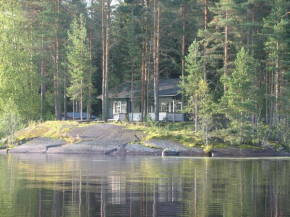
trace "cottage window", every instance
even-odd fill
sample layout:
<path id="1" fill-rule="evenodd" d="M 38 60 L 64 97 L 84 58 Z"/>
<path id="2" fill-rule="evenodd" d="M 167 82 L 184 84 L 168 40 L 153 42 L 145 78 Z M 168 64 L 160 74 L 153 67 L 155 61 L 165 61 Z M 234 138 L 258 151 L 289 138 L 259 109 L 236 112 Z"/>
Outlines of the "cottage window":
<path id="1" fill-rule="evenodd" d="M 169 112 L 169 106 L 170 106 L 169 102 L 164 102 L 160 103 L 159 111 L 162 112 Z"/>
<path id="2" fill-rule="evenodd" d="M 181 112 L 182 104 L 182 102 L 177 102 L 175 105 L 175 112 Z"/>
<path id="3" fill-rule="evenodd" d="M 121 113 L 121 101 L 114 101 L 113 104 L 113 114 L 117 114 Z"/>

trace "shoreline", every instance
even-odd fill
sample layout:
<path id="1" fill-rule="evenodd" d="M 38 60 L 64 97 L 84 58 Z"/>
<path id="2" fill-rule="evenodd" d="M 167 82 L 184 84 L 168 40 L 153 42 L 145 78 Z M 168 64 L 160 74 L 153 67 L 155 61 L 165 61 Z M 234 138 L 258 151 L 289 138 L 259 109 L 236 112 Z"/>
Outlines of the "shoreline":
<path id="1" fill-rule="evenodd" d="M 153 152 L 137 152 L 121 153 L 107 154 L 99 152 L 76 152 L 68 153 L 64 152 L 52 153 L 48 153 L 42 152 L 44 153 L 36 152 L 10 152 L 10 153 L 5 150 L 0 150 L 0 155 L 7 155 L 28 154 L 55 155 L 86 155 L 107 156 L 123 157 L 136 156 L 150 156 L 171 157 L 202 157 L 209 158 L 207 157 L 214 158 L 251 158 L 256 157 L 254 158 L 275 157 L 290 157 L 290 154 L 286 152 L 282 152 L 270 151 L 266 150 L 262 152 L 252 152 L 250 151 L 246 153 L 248 154 L 242 154 L 238 151 L 234 153 L 230 154 L 227 153 L 227 150 L 219 150 L 215 152 L 214 151 L 214 155 L 210 156 L 206 152 L 205 154 L 193 153 L 180 153 L 179 155 L 175 156 L 162 156 L 162 151 L 151 153 Z"/>
<path id="2" fill-rule="evenodd" d="M 69 130 L 65 134 L 67 138 L 73 139 L 72 142 L 68 141 L 64 138 L 56 138 L 46 137 L 40 134 L 36 137 L 24 140 L 23 139 L 21 144 L 9 150 L 0 150 L 0 154 L 28 153 L 51 154 L 92 154 L 118 156 L 142 155 L 147 156 L 178 156 L 207 157 L 280 157 L 290 156 L 290 153 L 283 151 L 278 151 L 270 148 L 252 149 L 243 149 L 235 147 L 219 148 L 212 148 L 209 152 L 205 153 L 202 147 L 192 147 L 186 146 L 176 141 L 169 140 L 165 138 L 153 139 L 146 139 L 147 134 L 142 131 L 128 129 L 123 126 L 111 124 L 99 123 L 94 123 L 92 124 L 74 128 Z M 37 128 L 33 130 L 39 130 L 39 127 Z"/>
<path id="3" fill-rule="evenodd" d="M 0 150 L 0 154 L 63 154 L 67 155 L 72 154 L 107 155 L 112 156 L 158 156 L 162 156 L 162 151 L 165 149 L 159 148 L 155 148 L 149 147 L 139 144 L 130 144 L 114 145 L 110 144 L 103 146 L 82 143 L 68 144 L 61 145 L 58 140 L 47 138 L 37 138 L 27 143 L 16 147 L 8 151 L 4 149 Z M 248 150 L 233 148 L 230 147 L 225 149 L 212 149 L 209 153 L 205 153 L 202 148 L 197 148 L 183 147 L 182 146 L 183 150 L 175 146 L 174 150 L 179 153 L 174 157 L 236 157 L 238 158 L 243 157 L 247 158 L 256 157 L 290 157 L 290 153 L 283 151 L 276 151 L 271 149 L 259 150 Z M 172 141 L 164 140 L 155 140 L 151 141 L 151 145 L 170 144 L 172 144 L 167 146 L 173 148 Z M 174 145 L 178 145 L 178 143 L 174 142 Z M 38 143 L 42 141 L 46 142 Z M 35 145 L 36 142 L 39 145 Z M 51 145 L 47 145 L 48 142 Z"/>

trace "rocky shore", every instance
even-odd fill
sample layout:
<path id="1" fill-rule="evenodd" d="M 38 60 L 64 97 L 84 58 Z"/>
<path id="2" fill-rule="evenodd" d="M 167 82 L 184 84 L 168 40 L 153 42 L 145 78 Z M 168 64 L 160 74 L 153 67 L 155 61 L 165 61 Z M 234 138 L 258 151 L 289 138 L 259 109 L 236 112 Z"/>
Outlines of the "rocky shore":
<path id="1" fill-rule="evenodd" d="M 8 151 L 8 153 L 33 153 L 56 154 L 103 154 L 120 156 L 129 155 L 150 155 L 161 156 L 163 150 L 171 150 L 174 152 L 178 153 L 178 156 L 199 156 L 222 157 L 246 157 L 279 156 L 290 156 L 289 152 L 277 151 L 271 149 L 259 150 L 244 150 L 235 148 L 219 149 L 213 149 L 208 153 L 204 153 L 201 148 L 188 147 L 176 142 L 162 139 L 145 140 L 145 134 L 140 131 L 135 131 L 127 129 L 122 126 L 113 125 L 113 124 L 98 123 L 96 124 L 74 129 L 68 132 L 69 136 L 74 138 L 78 138 L 78 142 L 70 143 L 64 140 L 41 137 L 35 138 Z M 5 149 L 0 152 L 1 154 L 7 153 Z"/>

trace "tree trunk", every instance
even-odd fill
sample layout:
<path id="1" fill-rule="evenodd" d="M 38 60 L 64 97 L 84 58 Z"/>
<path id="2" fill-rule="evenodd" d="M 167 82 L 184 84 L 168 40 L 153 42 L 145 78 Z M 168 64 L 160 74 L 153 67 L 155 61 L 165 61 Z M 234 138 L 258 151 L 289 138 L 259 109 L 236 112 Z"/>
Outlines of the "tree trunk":
<path id="1" fill-rule="evenodd" d="M 208 132 L 208 123 L 206 123 L 205 126 L 205 143 L 207 147 L 209 145 Z"/>
<path id="2" fill-rule="evenodd" d="M 229 48 L 228 47 L 229 39 L 228 37 L 229 33 L 229 29 L 227 24 L 226 23 L 225 30 L 225 40 L 224 55 L 224 76 L 227 76 L 228 64 L 228 56 L 229 56 L 228 52 Z M 227 87 L 225 83 L 224 85 L 224 92 L 228 91 L 227 90 Z M 228 18 L 228 10 L 226 10 L 226 21 Z"/>
<path id="3" fill-rule="evenodd" d="M 111 12 L 111 8 L 110 3 L 111 5 L 111 0 L 107 0 L 107 15 L 106 22 L 107 20 L 106 29 L 106 53 L 105 60 L 106 58 L 106 63 L 105 72 L 106 70 L 105 77 L 105 106 L 106 110 L 105 114 L 105 121 L 107 121 L 108 100 L 108 84 L 109 68 L 110 46 L 110 24 L 111 20 L 110 18 Z"/>
<path id="4" fill-rule="evenodd" d="M 89 79 L 89 91 L 88 95 L 87 110 L 87 120 L 90 120 L 91 116 L 92 100 L 92 87 L 93 89 L 92 78 L 93 71 L 92 62 L 92 55 L 93 39 L 93 30 L 90 30 L 90 62 Z"/>
<path id="5" fill-rule="evenodd" d="M 275 61 L 275 92 L 275 122 L 276 124 L 279 123 L 280 119 L 279 115 L 280 109 L 279 102 L 280 82 L 280 74 L 279 65 L 279 61 L 278 57 Z M 279 42 L 277 39 L 277 43 L 276 45 L 277 53 L 279 50 Z"/>
<path id="6" fill-rule="evenodd" d="M 269 73 L 267 69 L 267 64 L 266 62 L 265 73 L 266 71 L 265 86 L 265 91 L 266 89 L 265 98 L 265 112 L 266 124 L 269 124 L 269 102 L 268 98 L 269 92 Z"/>
<path id="7" fill-rule="evenodd" d="M 105 81 L 106 75 L 106 36 L 105 31 L 106 33 L 106 28 L 105 26 L 106 20 L 104 6 L 104 1 L 106 0 L 102 0 L 101 4 L 102 4 L 102 41 L 102 118 L 105 122 L 107 118 L 107 111 L 106 104 L 107 106 L 106 98 L 105 89 L 106 79 Z"/>
<path id="8" fill-rule="evenodd" d="M 209 13 L 208 4 L 208 0 L 204 0 L 204 30 L 207 30 L 208 28 L 208 11 Z M 204 80 L 207 81 L 207 66 L 208 52 L 206 44 L 204 47 L 204 54 L 205 58 L 204 65 Z"/>
<path id="9" fill-rule="evenodd" d="M 60 6 L 60 0 L 56 0 L 56 8 L 57 16 L 55 26 L 55 61 L 54 80 L 54 91 L 55 109 L 55 116 L 57 120 L 61 120 L 60 98 L 59 83 L 59 43 L 60 45 L 58 34 L 59 24 Z"/>
<path id="10" fill-rule="evenodd" d="M 226 23 L 225 30 L 225 43 L 224 64 L 224 76 L 227 76 L 228 70 L 229 52 L 228 54 L 229 50 L 229 28 L 227 24 Z M 224 85 L 224 92 L 228 91 L 227 90 L 227 87 L 225 83 Z M 226 19 L 228 19 L 228 10 L 226 10 Z"/>
<path id="11" fill-rule="evenodd" d="M 44 120 L 45 106 L 45 99 L 46 87 L 45 83 L 46 75 L 46 61 L 44 57 L 42 57 L 41 66 L 41 118 L 42 122 Z M 42 53 L 44 56 L 44 37 L 42 34 Z"/>
<path id="12" fill-rule="evenodd" d="M 155 47 L 154 51 L 155 55 L 154 66 L 154 97 L 155 115 L 155 121 L 159 121 L 159 62 L 160 42 L 160 14 L 161 10 L 160 9 L 160 5 L 159 0 L 154 0 L 154 28 L 155 26 L 154 33 L 154 37 Z"/>
<path id="13" fill-rule="evenodd" d="M 144 110 L 145 104 L 145 52 L 144 45 L 143 43 L 142 50 L 142 56 L 141 73 L 141 120 L 143 123 L 145 115 L 145 113 L 144 115 L 145 109 Z"/>
<path id="14" fill-rule="evenodd" d="M 150 44 L 148 42 L 147 47 L 148 50 L 148 44 L 149 46 L 149 53 L 147 49 L 148 58 L 147 73 L 147 81 L 146 85 L 147 103 L 147 114 L 149 114 L 151 110 L 150 99 L 150 93 L 149 95 L 150 87 L 150 76 L 151 62 L 151 58 L 152 48 Z"/>
<path id="15" fill-rule="evenodd" d="M 83 79 L 81 79 L 81 86 L 80 101 L 80 120 L 83 121 Z"/>
<path id="16" fill-rule="evenodd" d="M 146 22 L 145 31 L 146 36 L 145 43 L 145 109 L 145 117 L 148 121 L 149 106 L 150 108 L 149 99 L 149 91 L 150 73 L 150 69 L 151 51 L 150 47 L 148 50 L 148 46 L 150 46 L 149 40 L 147 36 L 148 31 L 149 33 L 148 22 L 147 24 L 148 20 L 147 14 L 146 12 L 145 19 L 145 24 Z M 149 0 L 146 0 L 145 2 L 145 6 L 148 10 L 149 4 Z"/>
<path id="17" fill-rule="evenodd" d="M 185 71 L 185 51 L 186 35 L 186 7 L 187 7 L 186 3 L 184 3 L 181 8 L 182 16 L 182 42 L 181 51 L 182 57 L 181 61 L 182 77 L 182 81 L 184 81 Z M 183 110 L 184 100 L 184 94 L 182 91 L 182 97 L 181 110 Z"/>
<path id="18" fill-rule="evenodd" d="M 76 108 L 75 104 L 75 100 L 73 98 L 73 120 L 75 120 L 75 106 Z"/>
<path id="19" fill-rule="evenodd" d="M 194 119 L 195 123 L 195 133 L 199 132 L 198 131 L 198 101 L 196 96 L 194 100 L 195 106 L 195 116 L 194 114 L 195 121 Z"/>
<path id="20" fill-rule="evenodd" d="M 63 97 L 64 103 L 64 120 L 67 120 L 67 95 L 66 91 L 67 87 L 67 77 L 65 73 L 64 75 L 64 85 L 63 83 L 64 87 L 64 97 L 63 95 L 64 99 Z"/>
<path id="21" fill-rule="evenodd" d="M 134 69 L 132 66 L 131 75 L 131 114 L 132 122 L 134 121 L 133 118 L 134 116 L 133 115 L 134 101 Z"/>
<path id="22" fill-rule="evenodd" d="M 208 5 L 208 0 L 204 0 L 204 29 L 207 30 L 208 28 L 208 10 L 209 12 Z"/>

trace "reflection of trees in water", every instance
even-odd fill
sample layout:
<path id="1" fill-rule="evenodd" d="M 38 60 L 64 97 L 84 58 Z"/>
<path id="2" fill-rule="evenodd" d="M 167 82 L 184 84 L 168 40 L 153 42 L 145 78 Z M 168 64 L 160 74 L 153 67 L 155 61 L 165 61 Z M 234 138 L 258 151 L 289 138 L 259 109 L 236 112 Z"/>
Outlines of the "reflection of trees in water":
<path id="1" fill-rule="evenodd" d="M 186 159 L 132 158 L 125 159 L 105 158 L 94 161 L 94 157 L 76 158 L 65 157 L 59 158 L 54 156 L 47 159 L 21 159 L 21 157 L 7 156 L 0 156 L 0 181 L 1 185 L 0 204 L 0 217 L 5 212 L 12 216 L 38 216 L 118 216 L 118 213 L 127 216 L 177 216 L 181 215 L 186 216 L 289 216 L 290 211 L 287 205 L 289 201 L 288 196 L 290 192 L 288 180 L 290 162 L 286 160 L 234 160 L 230 161 L 219 159 Z M 8 209 L 7 204 L 14 209 Z"/>

